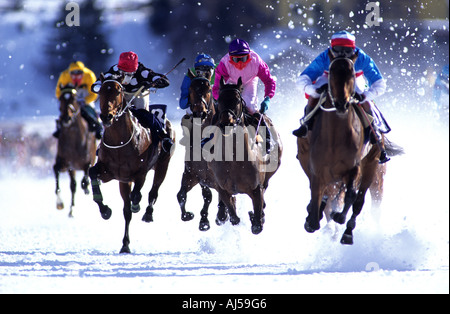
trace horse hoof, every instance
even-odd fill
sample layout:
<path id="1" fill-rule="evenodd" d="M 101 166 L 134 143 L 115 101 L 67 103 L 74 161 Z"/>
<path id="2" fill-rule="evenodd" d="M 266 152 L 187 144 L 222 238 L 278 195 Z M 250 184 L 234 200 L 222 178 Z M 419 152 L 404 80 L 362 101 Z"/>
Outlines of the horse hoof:
<path id="1" fill-rule="evenodd" d="M 240 218 L 237 216 L 233 217 L 230 217 L 230 221 L 233 226 L 238 225 L 240 222 Z"/>
<path id="2" fill-rule="evenodd" d="M 344 245 L 353 245 L 353 236 L 349 234 L 346 234 L 344 233 L 341 239 L 340 243 Z"/>
<path id="3" fill-rule="evenodd" d="M 194 218 L 194 214 L 190 212 L 187 212 L 183 214 L 182 213 L 181 220 L 185 222 L 190 221 Z"/>
<path id="4" fill-rule="evenodd" d="M 210 228 L 210 226 L 209 222 L 200 222 L 199 226 L 199 230 L 201 231 L 205 231 L 204 232 L 209 230 Z"/>
<path id="5" fill-rule="evenodd" d="M 333 220 L 334 221 L 339 224 L 344 224 L 346 219 L 346 217 L 341 213 L 337 213 L 338 212 L 334 213 L 330 213 L 332 214 L 330 215 Z"/>
<path id="6" fill-rule="evenodd" d="M 90 193 L 89 189 L 84 189 L 84 191 L 85 195 L 89 195 Z"/>
<path id="7" fill-rule="evenodd" d="M 101 215 L 104 220 L 108 220 L 111 216 L 112 214 L 112 210 L 107 206 L 103 206 L 105 207 L 101 208 L 100 213 L 101 211 Z"/>
<path id="8" fill-rule="evenodd" d="M 256 235 L 262 232 L 263 228 L 262 225 L 252 225 L 252 232 L 255 236 Z"/>
<path id="9" fill-rule="evenodd" d="M 215 220 L 216 224 L 219 226 L 221 226 L 225 224 L 228 219 L 228 216 L 226 216 L 223 218 L 217 216 Z"/>
<path id="10" fill-rule="evenodd" d="M 59 210 L 63 210 L 64 208 L 64 204 L 62 203 L 57 203 L 56 208 Z"/>
<path id="11" fill-rule="evenodd" d="M 140 210 L 140 205 L 138 204 L 134 205 L 136 204 L 131 204 L 131 208 L 130 209 L 132 213 L 138 213 Z"/>
<path id="12" fill-rule="evenodd" d="M 121 250 L 120 249 L 120 254 L 124 253 L 128 254 L 132 253 L 131 252 L 128 246 L 123 246 Z"/>
<path id="13" fill-rule="evenodd" d="M 143 221 L 147 223 L 153 222 L 153 218 L 152 214 L 145 213 L 142 218 L 142 222 Z"/>
<path id="14" fill-rule="evenodd" d="M 309 233 L 313 233 L 321 228 L 319 227 L 310 225 L 308 221 L 306 221 L 304 226 L 305 230 Z"/>

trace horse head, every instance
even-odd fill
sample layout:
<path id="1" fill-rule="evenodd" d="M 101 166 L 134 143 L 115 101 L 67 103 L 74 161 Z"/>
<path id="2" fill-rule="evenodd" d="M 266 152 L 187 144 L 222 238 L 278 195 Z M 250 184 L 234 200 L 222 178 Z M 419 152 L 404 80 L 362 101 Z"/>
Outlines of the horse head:
<path id="1" fill-rule="evenodd" d="M 67 126 L 71 124 L 73 120 L 79 112 L 79 106 L 76 100 L 77 91 L 72 84 L 64 85 L 60 85 L 61 94 L 59 98 L 60 106 L 60 115 L 59 119 L 64 126 Z"/>
<path id="2" fill-rule="evenodd" d="M 351 59 L 342 57 L 333 59 L 330 64 L 329 71 L 329 94 L 332 103 L 335 107 L 338 113 L 344 113 L 346 112 L 353 97 L 355 92 L 355 76 L 354 63 L 358 56 L 357 52 Z"/>
<path id="3" fill-rule="evenodd" d="M 190 69 L 188 73 L 189 78 L 191 78 L 191 84 L 189 90 L 189 98 L 190 108 L 193 114 L 193 118 L 200 118 L 204 120 L 210 112 L 214 110 L 211 86 L 210 80 L 202 76 L 195 76 Z"/>
<path id="4" fill-rule="evenodd" d="M 219 125 L 222 129 L 226 126 L 235 126 L 242 121 L 244 102 L 242 96 L 242 81 L 241 76 L 238 80 L 237 84 L 226 84 L 222 76 L 220 83 L 220 89 L 218 101 L 219 121 Z"/>
<path id="5" fill-rule="evenodd" d="M 113 80 L 105 80 L 103 74 L 101 74 L 101 79 L 102 83 L 101 87 L 99 91 L 100 109 L 100 117 L 105 127 L 109 126 L 113 123 L 113 119 L 119 115 L 123 109 L 124 103 L 125 102 L 124 95 L 124 89 L 122 85 L 119 81 Z"/>

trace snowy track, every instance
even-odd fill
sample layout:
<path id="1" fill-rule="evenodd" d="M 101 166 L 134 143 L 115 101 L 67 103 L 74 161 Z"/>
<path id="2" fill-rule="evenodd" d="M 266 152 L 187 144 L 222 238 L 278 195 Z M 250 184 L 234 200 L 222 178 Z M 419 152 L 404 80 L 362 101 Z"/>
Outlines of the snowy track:
<path id="1" fill-rule="evenodd" d="M 132 255 L 119 255 L 124 227 L 121 199 L 116 181 L 102 185 L 106 202 L 114 211 L 109 221 L 102 220 L 91 195 L 84 195 L 80 188 L 76 196 L 75 219 L 68 218 L 69 184 L 66 173 L 62 176 L 61 189 L 66 208 L 58 212 L 55 207 L 54 182 L 51 172 L 41 178 L 27 178 L 23 171 L 19 174 L 1 175 L 0 184 L 0 293 L 231 293 L 335 293 L 339 292 L 374 293 L 448 293 L 448 131 L 434 125 L 426 125 L 416 134 L 406 127 L 403 119 L 395 121 L 395 117 L 390 121 L 397 129 L 390 139 L 403 146 L 408 154 L 390 160 L 385 186 L 385 197 L 380 212 L 371 211 L 369 196 L 355 231 L 355 246 L 341 246 L 338 241 L 343 230 L 339 228 L 337 240 L 326 226 L 314 234 L 307 234 L 303 228 L 309 194 L 308 184 L 295 157 L 296 148 L 287 128 L 280 131 L 285 144 L 285 152 L 280 170 L 273 178 L 266 196 L 267 201 L 266 220 L 263 232 L 257 236 L 252 235 L 247 212 L 252 206 L 248 197 L 238 196 L 238 212 L 242 223 L 234 228 L 229 223 L 221 227 L 214 224 L 217 200 L 215 194 L 210 210 L 211 231 L 203 232 L 198 231 L 199 213 L 202 203 L 200 188 L 196 188 L 188 194 L 188 209 L 196 214 L 192 222 L 182 222 L 176 197 L 181 179 L 184 150 L 178 146 L 155 207 L 154 222 L 148 224 L 141 221 L 143 211 L 133 215 L 130 230 Z M 416 163 L 424 150 L 431 154 L 441 151 L 426 170 Z M 414 140 L 423 138 L 425 133 L 432 138 L 421 147 L 416 146 Z M 152 177 L 150 173 L 143 191 L 149 192 Z M 408 117 L 408 123 L 415 123 L 419 118 Z M 442 198 L 428 198 L 431 193 Z M 295 183 L 290 180 L 294 174 L 297 179 Z"/>

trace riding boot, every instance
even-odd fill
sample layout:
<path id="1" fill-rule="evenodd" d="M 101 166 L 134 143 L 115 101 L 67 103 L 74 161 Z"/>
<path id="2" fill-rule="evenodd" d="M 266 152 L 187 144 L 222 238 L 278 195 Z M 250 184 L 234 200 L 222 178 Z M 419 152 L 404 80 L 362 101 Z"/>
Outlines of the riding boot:
<path id="1" fill-rule="evenodd" d="M 301 137 L 306 137 L 308 131 L 312 129 L 314 120 L 314 116 L 310 117 L 308 120 L 304 121 L 305 117 L 314 109 L 317 104 L 319 100 L 319 98 L 314 98 L 310 96 L 307 104 L 304 111 L 304 116 L 300 121 L 301 126 L 297 129 L 292 132 L 294 136 Z"/>
<path id="2" fill-rule="evenodd" d="M 103 128 L 98 115 L 94 108 L 88 105 L 86 105 L 81 108 L 81 114 L 83 118 L 87 121 L 89 130 L 91 132 L 95 132 L 95 135 L 97 139 L 101 139 L 102 137 L 103 132 Z"/>
<path id="3" fill-rule="evenodd" d="M 383 143 L 381 134 L 378 129 L 375 123 L 375 120 L 373 120 L 370 125 L 366 129 L 369 133 L 370 143 L 376 145 L 374 144 L 378 145 L 381 151 L 380 153 L 379 162 L 381 164 L 385 163 L 391 159 L 388 157 Z M 364 110 L 368 115 L 373 116 L 372 109 L 371 111 L 370 106 L 362 106 Z M 370 108 L 367 110 L 365 109 Z"/>
<path id="4" fill-rule="evenodd" d="M 52 134 L 55 138 L 59 138 L 60 133 L 61 129 L 61 121 L 58 119 L 55 120 L 56 124 L 56 129 L 54 133 Z"/>
<path id="5" fill-rule="evenodd" d="M 183 137 L 184 138 L 180 139 L 179 143 L 184 146 L 188 146 L 190 142 L 190 138 L 192 130 L 193 125 L 192 121 L 192 117 L 186 113 L 181 120 L 181 124 L 183 133 Z"/>
<path id="6" fill-rule="evenodd" d="M 170 152 L 171 149 L 174 143 L 170 135 L 164 128 L 161 128 L 156 130 L 156 135 L 158 136 L 159 142 L 160 140 L 162 144 L 162 148 L 164 152 Z"/>

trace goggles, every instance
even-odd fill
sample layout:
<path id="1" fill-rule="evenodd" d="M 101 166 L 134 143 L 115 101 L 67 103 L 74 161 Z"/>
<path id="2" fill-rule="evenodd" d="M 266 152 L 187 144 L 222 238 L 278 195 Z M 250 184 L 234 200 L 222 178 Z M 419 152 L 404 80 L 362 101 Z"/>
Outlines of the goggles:
<path id="1" fill-rule="evenodd" d="M 70 72 L 70 75 L 75 76 L 82 75 L 83 73 L 83 71 L 81 70 L 74 70 Z"/>
<path id="2" fill-rule="evenodd" d="M 332 53 L 334 57 L 342 57 L 349 58 L 353 56 L 355 52 L 354 48 L 350 47 L 339 46 L 335 46 L 331 48 Z"/>
<path id="3" fill-rule="evenodd" d="M 249 57 L 248 53 L 247 55 L 235 56 L 230 56 L 231 61 L 235 63 L 241 62 L 246 63 Z"/>

